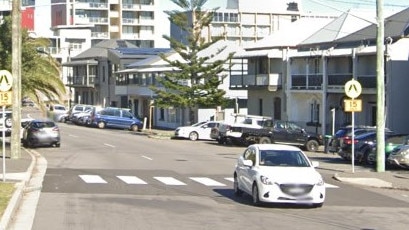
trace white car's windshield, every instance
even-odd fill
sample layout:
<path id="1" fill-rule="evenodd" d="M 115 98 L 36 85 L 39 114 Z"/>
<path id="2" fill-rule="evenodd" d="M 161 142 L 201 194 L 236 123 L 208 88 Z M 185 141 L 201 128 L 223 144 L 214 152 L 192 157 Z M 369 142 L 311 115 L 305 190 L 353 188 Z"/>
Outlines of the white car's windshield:
<path id="1" fill-rule="evenodd" d="M 276 150 L 261 150 L 259 159 L 260 159 L 259 165 L 262 166 L 278 166 L 299 167 L 309 167 L 310 165 L 309 161 L 306 158 L 300 151 L 277 150 Z"/>

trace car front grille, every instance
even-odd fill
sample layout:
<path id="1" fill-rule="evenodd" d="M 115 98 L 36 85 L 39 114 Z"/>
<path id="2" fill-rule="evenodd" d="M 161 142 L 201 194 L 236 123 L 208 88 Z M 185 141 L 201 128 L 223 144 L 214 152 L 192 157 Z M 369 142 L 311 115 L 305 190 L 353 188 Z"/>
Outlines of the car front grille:
<path id="1" fill-rule="evenodd" d="M 286 194 L 289 195 L 296 197 L 298 196 L 302 196 L 310 193 L 314 185 L 308 184 L 281 184 L 280 187 L 281 191 Z"/>

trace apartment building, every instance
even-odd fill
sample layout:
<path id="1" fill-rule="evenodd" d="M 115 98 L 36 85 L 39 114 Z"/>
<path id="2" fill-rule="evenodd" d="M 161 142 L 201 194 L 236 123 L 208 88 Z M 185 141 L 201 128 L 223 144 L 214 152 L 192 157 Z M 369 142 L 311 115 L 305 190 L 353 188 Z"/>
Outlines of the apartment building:
<path id="1" fill-rule="evenodd" d="M 212 23 L 202 31 L 202 35 L 206 40 L 210 40 L 214 37 L 222 36 L 226 41 L 230 41 L 240 46 L 246 46 L 247 44 L 251 44 L 276 31 L 289 25 L 301 17 L 301 0 L 280 0 L 276 1 L 254 0 L 227 0 L 225 3 L 225 7 L 221 7 L 215 11 Z M 186 37 L 184 33 L 179 30 L 176 26 L 171 25 L 171 36 L 182 41 Z M 191 11 L 186 13 L 191 15 Z"/>
<path id="2" fill-rule="evenodd" d="M 123 39 L 139 47 L 148 48 L 155 47 L 155 39 L 160 36 L 155 37 L 155 18 L 158 10 L 156 6 L 155 0 L 78 0 L 74 1 L 70 0 L 51 0 L 51 23 L 53 27 L 63 25 L 83 25 L 90 24 L 95 25 L 91 29 L 91 35 L 92 45 L 96 44 L 106 39 Z"/>

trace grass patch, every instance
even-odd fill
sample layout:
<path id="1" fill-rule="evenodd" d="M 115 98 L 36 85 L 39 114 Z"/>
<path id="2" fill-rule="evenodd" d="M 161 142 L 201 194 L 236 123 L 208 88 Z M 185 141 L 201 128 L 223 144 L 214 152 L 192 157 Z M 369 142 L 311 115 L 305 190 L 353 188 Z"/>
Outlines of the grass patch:
<path id="1" fill-rule="evenodd" d="M 15 190 L 15 184 L 13 183 L 6 183 L 0 182 L 0 217 L 2 217 L 5 210 Z"/>

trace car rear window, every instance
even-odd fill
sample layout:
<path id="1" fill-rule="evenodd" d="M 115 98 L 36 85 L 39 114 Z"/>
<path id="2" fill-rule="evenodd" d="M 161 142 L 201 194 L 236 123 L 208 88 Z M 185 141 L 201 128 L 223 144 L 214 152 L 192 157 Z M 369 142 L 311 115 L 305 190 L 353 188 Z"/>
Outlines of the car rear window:
<path id="1" fill-rule="evenodd" d="M 55 126 L 55 123 L 51 121 L 46 121 L 48 122 L 35 122 L 33 125 L 34 127 L 39 128 L 50 128 Z"/>

